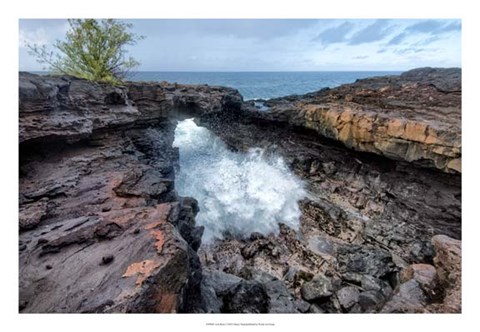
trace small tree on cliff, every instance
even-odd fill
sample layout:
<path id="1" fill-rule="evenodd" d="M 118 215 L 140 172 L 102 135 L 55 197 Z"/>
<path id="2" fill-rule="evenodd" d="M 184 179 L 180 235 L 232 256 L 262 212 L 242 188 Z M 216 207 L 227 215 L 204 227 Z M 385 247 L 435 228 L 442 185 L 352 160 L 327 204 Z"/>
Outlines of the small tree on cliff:
<path id="1" fill-rule="evenodd" d="M 131 57 L 127 57 L 126 45 L 135 45 L 137 41 L 145 37 L 128 32 L 133 25 L 111 19 L 98 20 L 94 19 L 71 19 L 67 21 L 70 26 L 64 41 L 57 40 L 53 45 L 54 51 L 49 51 L 46 46 L 28 45 L 31 55 L 35 56 L 39 63 L 46 65 L 46 69 L 58 74 L 66 74 L 93 81 L 120 84 L 129 72 L 140 64 Z"/>

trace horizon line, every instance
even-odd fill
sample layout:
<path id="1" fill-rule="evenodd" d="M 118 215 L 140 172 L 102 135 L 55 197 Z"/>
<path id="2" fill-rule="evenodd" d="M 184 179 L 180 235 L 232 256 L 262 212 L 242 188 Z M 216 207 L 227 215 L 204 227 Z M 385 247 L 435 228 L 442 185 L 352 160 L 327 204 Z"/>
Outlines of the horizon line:
<path id="1" fill-rule="evenodd" d="M 326 72 L 403 72 L 415 69 L 422 68 L 457 68 L 461 69 L 461 66 L 445 67 L 435 67 L 425 66 L 423 67 L 415 67 L 408 69 L 375 69 L 367 70 L 369 69 L 355 70 L 285 70 L 281 71 L 263 70 L 204 70 L 140 70 L 130 72 L 132 73 L 145 73 L 152 72 L 175 73 L 278 73 L 301 72 L 305 73 Z M 20 70 L 19 68 L 19 72 L 37 72 L 48 73 L 48 70 Z"/>

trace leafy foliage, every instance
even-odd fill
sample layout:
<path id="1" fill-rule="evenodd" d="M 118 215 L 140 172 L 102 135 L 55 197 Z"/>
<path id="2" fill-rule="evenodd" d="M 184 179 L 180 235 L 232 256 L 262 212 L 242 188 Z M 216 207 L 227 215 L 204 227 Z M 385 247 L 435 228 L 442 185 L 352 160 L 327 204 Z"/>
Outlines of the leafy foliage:
<path id="1" fill-rule="evenodd" d="M 66 74 L 93 81 L 120 84 L 129 72 L 140 64 L 134 59 L 127 56 L 126 46 L 135 44 L 144 37 L 128 32 L 133 25 L 111 19 L 98 20 L 94 19 L 68 19 L 70 26 L 64 41 L 57 40 L 53 46 L 56 51 L 49 51 L 46 46 L 28 45 L 31 55 L 35 56 L 38 62 L 45 65 L 47 69 L 54 73 Z"/>

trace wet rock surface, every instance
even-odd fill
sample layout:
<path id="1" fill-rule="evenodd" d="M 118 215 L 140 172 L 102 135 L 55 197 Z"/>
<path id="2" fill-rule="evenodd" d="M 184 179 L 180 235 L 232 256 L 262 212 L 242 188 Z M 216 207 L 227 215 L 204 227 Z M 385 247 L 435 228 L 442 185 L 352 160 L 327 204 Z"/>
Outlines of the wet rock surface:
<path id="1" fill-rule="evenodd" d="M 20 312 L 90 312 L 307 313 L 418 312 L 461 312 L 461 193 L 460 158 L 460 99 L 459 72 L 421 69 L 395 77 L 375 78 L 299 97 L 289 97 L 263 102 L 268 110 L 256 111 L 233 89 L 202 86 L 186 86 L 164 83 L 130 83 L 124 88 L 114 88 L 65 77 L 44 77 L 20 73 L 20 145 L 19 250 Z M 194 225 L 198 206 L 194 199 L 176 195 L 174 174 L 179 152 L 172 147 L 175 120 L 192 116 L 221 138 L 232 150 L 245 151 L 254 147 L 264 148 L 266 155 L 281 155 L 289 166 L 305 183 L 308 195 L 300 204 L 302 214 L 298 231 L 280 223 L 278 235 L 253 234 L 245 239 L 225 235 L 224 239 L 208 245 L 201 243 L 203 228 Z M 398 118 L 405 120 L 404 133 L 399 136 L 383 132 L 382 126 L 389 129 Z M 336 113 L 335 122 L 324 122 L 324 116 Z"/>
<path id="2" fill-rule="evenodd" d="M 441 95 L 437 107 L 457 107 L 458 117 L 446 121 L 460 121 L 458 74 L 456 71 L 411 71 L 401 76 L 361 80 L 355 84 L 298 97 L 289 97 L 268 101 L 269 111 L 256 112 L 247 106 L 239 113 L 207 115 L 200 118 L 200 122 L 220 137 L 234 150 L 245 151 L 256 146 L 265 149 L 265 155 L 281 155 L 299 177 L 305 181 L 309 194 L 300 204 L 302 211 L 300 228 L 297 232 L 281 224 L 279 236 L 252 237 L 247 239 L 225 239 L 207 248 L 200 248 L 199 255 L 204 265 L 238 275 L 246 268 L 260 269 L 283 281 L 297 298 L 302 297 L 316 275 L 327 275 L 332 280 L 331 295 L 320 297 L 306 295 L 311 306 L 308 312 L 446 312 L 460 312 L 459 276 L 456 272 L 443 274 L 442 262 L 456 266 L 452 271 L 459 271 L 458 264 L 454 257 L 461 257 L 459 245 L 444 239 L 461 242 L 461 176 L 444 169 L 438 170 L 428 165 L 387 158 L 373 154 L 350 150 L 302 124 L 290 122 L 288 117 L 281 119 L 278 109 L 285 106 L 287 114 L 296 112 L 295 103 L 304 104 L 336 94 L 338 98 L 348 90 L 361 105 L 378 105 L 383 98 L 399 104 L 409 104 L 413 111 L 408 114 L 393 106 L 386 112 L 393 117 L 399 114 L 406 119 L 416 118 L 418 109 L 423 109 L 423 121 L 443 121 L 443 114 L 434 110 L 427 92 L 431 90 Z M 460 128 L 458 123 L 449 127 L 452 133 L 449 137 L 460 137 Z M 446 95 L 437 89 L 444 82 L 453 93 Z M 388 95 L 378 89 L 389 85 Z M 363 95 L 359 92 L 370 86 L 370 92 Z M 450 258 L 434 258 L 448 253 Z M 443 248 L 451 246 L 456 249 L 449 251 Z"/>

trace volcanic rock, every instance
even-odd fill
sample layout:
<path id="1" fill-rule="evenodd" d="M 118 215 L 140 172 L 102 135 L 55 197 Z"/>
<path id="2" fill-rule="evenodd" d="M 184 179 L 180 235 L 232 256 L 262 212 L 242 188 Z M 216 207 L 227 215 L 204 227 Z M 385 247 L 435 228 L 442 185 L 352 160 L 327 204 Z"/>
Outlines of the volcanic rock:
<path id="1" fill-rule="evenodd" d="M 231 110 L 241 101 L 241 96 L 233 89 L 188 86 L 172 89 L 173 85 L 152 84 L 138 85 L 132 83 L 130 87 L 114 87 L 65 76 L 41 76 L 20 72 L 19 92 L 20 184 L 20 270 L 20 307 L 22 312 L 191 312 L 200 306 L 202 271 L 196 251 L 200 245 L 203 229 L 195 226 L 194 218 L 198 208 L 195 201 L 178 197 L 174 189 L 174 166 L 178 161 L 178 152 L 172 147 L 175 125 L 174 98 L 196 104 L 194 112 L 207 112 Z M 147 108 L 142 99 L 148 91 L 166 102 L 157 102 L 154 110 Z"/>
<path id="2" fill-rule="evenodd" d="M 323 128 L 320 120 L 306 120 L 307 108 L 325 104 L 326 110 L 313 111 L 313 118 L 331 110 L 344 112 L 347 105 L 353 112 L 344 114 L 342 121 L 354 124 L 371 115 L 375 120 L 371 130 L 379 144 L 390 139 L 377 130 L 393 119 L 426 123 L 432 122 L 432 127 L 443 126 L 448 134 L 441 135 L 445 145 L 455 145 L 461 135 L 460 124 L 460 70 L 420 69 L 402 75 L 367 79 L 333 89 L 325 89 L 310 94 L 275 99 L 264 102 L 268 109 L 261 112 L 245 103 L 240 112 L 222 112 L 201 116 L 197 122 L 211 130 L 235 151 L 247 151 L 251 148 L 262 148 L 266 156 L 282 156 L 289 167 L 303 180 L 309 195 L 299 203 L 302 214 L 298 231 L 281 225 L 279 235 L 237 239 L 227 238 L 212 245 L 203 263 L 207 266 L 240 275 L 246 266 L 265 271 L 284 281 L 288 288 L 298 299 L 302 294 L 302 288 L 317 274 L 333 276 L 334 290 L 352 286 L 361 290 L 363 307 L 358 303 L 353 305 L 347 312 L 378 312 L 406 280 L 400 277 L 400 272 L 413 264 L 434 265 L 435 250 L 431 240 L 433 235 L 444 234 L 455 239 L 461 238 L 461 175 L 456 171 L 442 166 L 443 161 L 449 158 L 446 154 L 430 153 L 437 145 L 408 138 L 398 138 L 408 145 L 421 147 L 418 160 L 411 160 L 405 156 L 392 156 L 385 152 L 368 149 L 369 144 L 349 145 L 321 131 L 331 128 L 327 122 Z M 335 294 L 315 300 L 309 311 L 335 312 L 346 311 Z M 435 287 L 422 304 L 427 311 L 444 311 L 439 306 L 444 300 L 444 295 Z M 444 121 L 449 107 L 456 114 Z M 309 128 L 305 123 L 318 124 L 319 128 Z M 414 156 L 415 150 L 412 146 L 409 156 Z M 421 291 L 428 289 L 420 284 Z M 339 284 L 336 275 L 342 277 Z"/>
<path id="3" fill-rule="evenodd" d="M 461 266 L 462 256 L 461 241 L 449 237 L 444 235 L 437 235 L 432 238 L 432 243 L 436 251 L 436 255 L 434 259 L 434 263 L 437 271 L 440 284 L 444 289 L 445 293 L 445 297 L 443 301 L 443 306 L 439 309 L 443 312 L 461 312 Z"/>
<path id="4" fill-rule="evenodd" d="M 359 295 L 360 293 L 357 287 L 347 286 L 348 287 L 344 287 L 337 291 L 336 295 L 342 307 L 347 310 L 349 309 L 359 301 Z"/>
<path id="5" fill-rule="evenodd" d="M 223 298 L 223 306 L 221 311 L 227 313 L 267 313 L 269 310 L 269 298 L 265 288 L 261 283 L 254 281 L 243 281 L 227 290 Z"/>
<path id="6" fill-rule="evenodd" d="M 310 281 L 304 284 L 301 290 L 302 296 L 306 301 L 314 301 L 322 298 L 332 296 L 334 289 L 331 280 L 327 277 L 323 275 L 317 275 Z"/>
<path id="7" fill-rule="evenodd" d="M 420 68 L 395 76 L 386 76 L 363 79 L 332 89 L 325 89 L 303 96 L 280 98 L 268 101 L 269 112 L 262 112 L 261 117 L 275 121 L 283 122 L 313 130 L 326 137 L 342 142 L 345 146 L 360 151 L 370 152 L 398 160 L 403 160 L 453 173 L 461 172 L 461 70 L 456 68 Z"/>
<path id="8" fill-rule="evenodd" d="M 300 96 L 292 96 L 263 102 L 266 108 L 261 111 L 245 102 L 237 91 L 229 88 L 161 83 L 129 82 L 123 87 L 113 87 L 64 76 L 42 76 L 20 73 L 19 127 L 20 141 L 19 218 L 20 312 L 417 312 L 461 312 L 461 132 L 460 128 L 461 98 L 460 70 L 418 69 L 400 75 L 359 80 L 355 83 Z M 203 228 L 194 225 L 198 206 L 194 198 L 179 198 L 175 190 L 175 168 L 178 162 L 178 151 L 172 147 L 176 121 L 190 117 L 214 132 L 232 149 L 240 152 L 259 147 L 265 150 L 264 156 L 281 156 L 288 167 L 304 181 L 309 196 L 299 203 L 302 214 L 298 230 L 279 223 L 279 235 L 252 234 L 244 238 L 228 237 L 207 247 L 200 247 Z"/>

